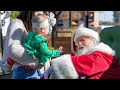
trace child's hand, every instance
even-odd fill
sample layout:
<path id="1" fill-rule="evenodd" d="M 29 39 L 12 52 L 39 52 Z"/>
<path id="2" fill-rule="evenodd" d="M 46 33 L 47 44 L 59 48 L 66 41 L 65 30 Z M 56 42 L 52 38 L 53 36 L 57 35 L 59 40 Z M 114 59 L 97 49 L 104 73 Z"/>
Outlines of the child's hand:
<path id="1" fill-rule="evenodd" d="M 64 52 L 63 51 L 63 46 L 60 46 L 59 49 L 60 53 Z"/>

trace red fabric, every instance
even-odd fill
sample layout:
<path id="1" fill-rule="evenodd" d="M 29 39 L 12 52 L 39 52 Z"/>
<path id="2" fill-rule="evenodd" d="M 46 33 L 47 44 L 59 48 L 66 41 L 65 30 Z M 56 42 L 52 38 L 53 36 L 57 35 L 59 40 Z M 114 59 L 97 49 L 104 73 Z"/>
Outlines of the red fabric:
<path id="1" fill-rule="evenodd" d="M 15 63 L 17 63 L 24 67 L 26 69 L 30 70 L 34 70 L 34 69 L 30 67 L 25 65 L 21 65 L 20 63 L 16 62 L 9 57 L 7 60 L 7 63 L 11 66 Z"/>
<path id="2" fill-rule="evenodd" d="M 71 51 L 71 56 L 75 56 L 74 55 Z"/>
<path id="3" fill-rule="evenodd" d="M 16 62 L 14 61 L 9 57 L 7 60 L 7 63 L 11 66 Z"/>
<path id="4" fill-rule="evenodd" d="M 77 72 L 80 77 L 82 76 L 86 76 L 87 79 L 120 79 L 120 64 L 115 58 L 110 55 L 109 55 L 106 53 L 98 51 L 95 51 L 88 55 L 89 54 L 78 56 L 71 56 L 71 57 L 73 64 L 74 65 Z"/>

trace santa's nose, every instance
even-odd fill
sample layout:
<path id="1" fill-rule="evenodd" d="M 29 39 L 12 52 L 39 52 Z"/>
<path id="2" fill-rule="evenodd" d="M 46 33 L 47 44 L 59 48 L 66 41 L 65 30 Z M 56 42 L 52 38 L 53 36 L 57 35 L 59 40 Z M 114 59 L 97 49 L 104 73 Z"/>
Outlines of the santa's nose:
<path id="1" fill-rule="evenodd" d="M 79 46 L 83 46 L 81 42 L 78 43 Z"/>

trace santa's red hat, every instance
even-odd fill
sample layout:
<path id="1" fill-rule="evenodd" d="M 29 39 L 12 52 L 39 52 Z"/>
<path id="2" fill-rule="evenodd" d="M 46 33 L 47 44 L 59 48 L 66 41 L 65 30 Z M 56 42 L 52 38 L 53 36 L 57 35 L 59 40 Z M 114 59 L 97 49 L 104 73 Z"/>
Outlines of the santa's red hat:
<path id="1" fill-rule="evenodd" d="M 77 28 L 75 32 L 74 40 L 75 42 L 77 38 L 81 36 L 89 36 L 97 40 L 98 41 L 100 41 L 99 34 L 95 31 L 91 29 L 83 27 L 78 27 L 80 28 Z"/>
<path id="2" fill-rule="evenodd" d="M 75 54 L 73 53 L 77 50 L 76 49 L 75 43 L 77 38 L 81 36 L 89 36 L 95 39 L 96 39 L 97 42 L 101 41 L 100 40 L 99 34 L 95 31 L 91 29 L 83 27 L 78 27 L 75 31 L 72 37 L 71 42 L 72 40 L 71 45 L 71 50 L 73 54 Z"/>

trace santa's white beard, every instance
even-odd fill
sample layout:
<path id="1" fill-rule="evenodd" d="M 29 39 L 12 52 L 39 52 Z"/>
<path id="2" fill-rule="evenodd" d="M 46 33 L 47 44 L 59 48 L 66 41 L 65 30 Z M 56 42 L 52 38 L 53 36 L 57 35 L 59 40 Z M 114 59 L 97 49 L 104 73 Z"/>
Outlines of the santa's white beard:
<path id="1" fill-rule="evenodd" d="M 77 56 L 85 54 L 91 49 L 87 47 L 83 47 L 83 48 L 77 50 L 75 54 L 75 56 Z"/>
<path id="2" fill-rule="evenodd" d="M 92 42 L 89 47 L 84 47 L 78 48 L 75 54 L 75 56 L 84 55 L 82 54 L 87 54 L 87 52 L 91 50 L 94 46 Z"/>

